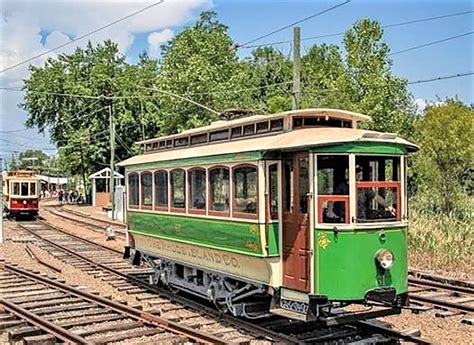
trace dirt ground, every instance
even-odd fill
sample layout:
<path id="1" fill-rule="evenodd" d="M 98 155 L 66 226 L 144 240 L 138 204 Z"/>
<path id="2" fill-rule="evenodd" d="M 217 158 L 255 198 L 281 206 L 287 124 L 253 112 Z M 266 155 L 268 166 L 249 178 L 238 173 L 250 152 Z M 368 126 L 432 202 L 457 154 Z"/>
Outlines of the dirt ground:
<path id="1" fill-rule="evenodd" d="M 86 287 L 93 291 L 97 291 L 105 296 L 110 296 L 114 298 L 134 302 L 134 298 L 126 293 L 117 292 L 113 287 L 101 281 L 98 281 L 77 269 L 71 267 L 57 260 L 47 253 L 18 236 L 14 223 L 5 220 L 4 225 L 4 232 L 5 242 L 0 245 L 0 258 L 8 262 L 17 264 L 29 269 L 33 269 L 63 278 L 68 283 Z M 430 311 L 419 314 L 414 314 L 410 311 L 403 311 L 401 315 L 386 317 L 380 320 L 388 322 L 400 330 L 408 330 L 417 329 L 421 331 L 421 337 L 439 344 L 474 344 L 474 326 L 461 323 L 463 316 L 455 316 L 447 318 L 438 318 L 434 316 L 434 312 Z M 124 240 L 106 241 L 105 236 L 61 220 L 57 217 L 43 211 L 42 216 L 52 223 L 72 233 L 109 246 L 115 249 L 123 249 Z M 52 265 L 61 269 L 61 274 L 38 263 L 27 254 L 25 248 L 28 243 L 35 255 Z M 451 276 L 470 278 L 460 272 Z"/>

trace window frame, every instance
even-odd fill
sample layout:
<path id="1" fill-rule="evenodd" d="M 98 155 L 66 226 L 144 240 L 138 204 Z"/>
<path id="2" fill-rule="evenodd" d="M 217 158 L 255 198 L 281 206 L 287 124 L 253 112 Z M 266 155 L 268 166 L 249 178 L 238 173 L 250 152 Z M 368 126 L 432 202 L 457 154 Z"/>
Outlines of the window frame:
<path id="1" fill-rule="evenodd" d="M 259 170 L 257 164 L 243 163 L 233 166 L 231 170 L 232 178 L 229 180 L 232 184 L 231 197 L 232 195 L 232 217 L 238 218 L 251 219 L 258 219 L 259 213 L 259 192 L 260 194 L 259 185 Z M 234 174 L 236 169 L 244 168 L 246 167 L 255 168 L 256 178 L 256 213 L 248 213 L 236 211 L 235 207 L 236 205 L 236 192 Z"/>
<path id="2" fill-rule="evenodd" d="M 282 205 L 282 187 L 280 182 L 281 174 L 281 161 L 275 161 L 267 161 L 266 168 L 266 187 L 265 200 L 266 218 L 268 218 L 269 222 L 274 222 L 280 220 L 280 212 Z M 276 186 L 277 208 L 277 212 L 272 214 L 271 209 L 271 173 L 270 169 L 272 166 L 276 166 Z"/>
<path id="3" fill-rule="evenodd" d="M 203 167 L 192 167 L 187 170 L 187 178 L 188 198 L 188 202 L 187 206 L 188 214 L 195 214 L 206 215 L 207 211 L 208 204 L 207 200 L 208 196 L 208 169 L 207 169 Z M 204 209 L 196 209 L 192 207 L 192 180 L 190 176 L 193 171 L 199 171 L 204 171 L 204 192 L 205 202 Z"/>
<path id="4" fill-rule="evenodd" d="M 140 209 L 140 177 L 138 172 L 134 171 L 133 172 L 129 172 L 127 176 L 127 186 L 129 195 L 128 196 L 127 200 L 129 209 Z M 131 185 L 130 180 L 132 179 L 130 178 L 136 175 L 138 184 L 137 188 L 138 192 L 138 204 L 132 204 L 131 201 L 132 196 L 131 189 Z"/>
<path id="5" fill-rule="evenodd" d="M 355 210 L 353 216 L 353 222 L 356 227 L 363 228 L 385 225 L 392 225 L 403 222 L 402 215 L 402 207 L 401 203 L 402 199 L 402 194 L 407 187 L 407 181 L 402 170 L 403 159 L 407 155 L 396 154 L 374 153 L 353 153 L 354 159 L 354 183 L 355 193 L 354 191 Z M 387 219 L 375 220 L 363 222 L 358 221 L 358 196 L 359 188 L 395 188 L 397 195 L 397 206 L 395 219 L 391 220 Z M 398 169 L 398 181 L 356 181 L 355 168 L 357 164 L 357 157 L 373 157 L 378 158 L 382 157 L 386 159 L 389 158 L 399 158 Z"/>
<path id="6" fill-rule="evenodd" d="M 228 166 L 224 165 L 214 165 L 207 168 L 207 188 L 208 192 L 207 209 L 208 210 L 207 214 L 210 216 L 231 217 L 231 211 L 233 206 L 232 203 L 232 192 L 233 194 L 232 187 L 233 182 L 232 179 L 232 168 Z M 223 212 L 219 211 L 212 210 L 211 206 L 213 201 L 212 197 L 211 188 L 212 184 L 211 183 L 211 171 L 215 169 L 227 169 L 229 176 L 229 206 L 228 210 Z"/>
<path id="7" fill-rule="evenodd" d="M 380 221 L 375 220 L 371 221 L 360 222 L 358 219 L 358 206 L 356 209 L 355 219 L 355 223 L 363 225 L 363 224 L 382 223 L 386 223 L 401 222 L 401 181 L 356 181 L 356 200 L 358 203 L 359 197 L 358 193 L 360 188 L 393 188 L 396 190 L 397 200 L 397 205 L 395 219 L 393 220 L 383 219 Z"/>
<path id="8" fill-rule="evenodd" d="M 351 211 L 351 188 L 350 188 L 352 179 L 351 174 L 351 153 L 317 153 L 314 158 L 314 162 L 315 166 L 314 172 L 316 179 L 314 188 L 316 196 L 317 215 L 316 222 L 320 226 L 346 226 L 352 224 Z M 347 157 L 348 171 L 349 177 L 348 182 L 349 188 L 347 195 L 339 194 L 319 194 L 318 175 L 319 170 L 318 163 L 318 158 L 328 156 L 329 156 Z M 328 223 L 323 221 L 323 210 L 322 206 L 326 201 L 337 202 L 345 202 L 345 217 L 346 221 L 343 223 Z"/>
<path id="9" fill-rule="evenodd" d="M 187 177 L 187 173 L 186 169 L 182 168 L 175 168 L 173 169 L 168 171 L 168 187 L 169 185 L 168 192 L 168 201 L 170 212 L 181 213 L 186 213 L 187 209 Z M 172 174 L 173 172 L 177 172 L 181 170 L 184 174 L 183 185 L 184 199 L 183 208 L 181 208 L 173 207 L 174 200 L 173 195 L 173 190 L 174 192 L 172 181 Z"/>
<path id="10" fill-rule="evenodd" d="M 154 178 L 153 172 L 152 172 L 148 170 L 144 170 L 146 171 L 141 171 L 139 174 L 139 186 L 140 190 L 139 197 L 139 205 L 140 209 L 145 210 L 152 210 L 153 208 L 154 197 L 153 182 L 153 176 Z M 146 174 L 150 174 L 151 176 L 151 184 L 150 189 L 151 187 L 151 205 L 144 205 L 144 192 L 143 188 L 144 188 L 142 181 L 142 176 Z"/>
<path id="11" fill-rule="evenodd" d="M 169 212 L 170 201 L 169 198 L 170 193 L 169 190 L 169 174 L 168 170 L 160 169 L 158 170 L 153 171 L 153 199 L 154 211 Z M 166 191 L 167 205 L 166 207 L 162 206 L 158 206 L 156 200 L 156 194 L 157 196 L 156 190 L 157 186 L 155 180 L 155 175 L 158 173 L 163 173 L 161 172 L 165 173 L 166 179 Z"/>

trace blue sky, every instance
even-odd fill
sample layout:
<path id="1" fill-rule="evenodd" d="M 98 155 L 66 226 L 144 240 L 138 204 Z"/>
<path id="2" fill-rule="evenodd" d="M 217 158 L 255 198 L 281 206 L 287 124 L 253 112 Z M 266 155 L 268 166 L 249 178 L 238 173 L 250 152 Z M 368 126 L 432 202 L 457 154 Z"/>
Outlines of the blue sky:
<path id="1" fill-rule="evenodd" d="M 142 50 L 150 50 L 155 54 L 149 36 L 155 34 L 155 48 L 160 44 L 160 40 L 177 33 L 186 25 L 192 25 L 202 10 L 215 10 L 219 20 L 229 27 L 229 32 L 233 40 L 239 44 L 344 1 L 263 1 L 188 0 L 159 5 L 152 11 L 144 12 L 129 22 L 92 37 L 95 42 L 107 38 L 118 41 L 129 62 L 134 62 Z M 9 19 L 1 33 L 2 67 L 9 66 L 13 60 L 4 62 L 4 56 L 11 56 L 12 52 L 25 51 L 16 58 L 20 60 L 46 48 L 62 43 L 70 38 L 91 30 L 146 5 L 115 0 L 104 0 L 94 3 L 81 1 L 59 2 L 54 0 L 34 2 L 2 0 L 2 17 Z M 423 18 L 473 10 L 473 2 L 465 0 L 443 1 L 384 1 L 354 0 L 348 4 L 300 24 L 302 38 L 346 31 L 356 20 L 366 17 L 374 19 L 385 25 Z M 395 74 L 411 81 L 474 71 L 473 60 L 473 34 L 453 40 L 393 56 L 393 70 Z M 384 39 L 393 51 L 399 50 L 473 31 L 474 14 L 465 15 L 399 27 L 385 29 Z M 421 104 L 441 98 L 456 96 L 465 103 L 474 103 L 473 75 L 466 77 L 421 84 L 410 85 L 411 94 Z M 21 151 L 30 146 L 52 148 L 46 139 L 31 130 L 9 134 L 1 133 L 0 155 L 9 157 L 12 150 Z M 1 130 L 22 130 L 26 115 L 14 105 L 21 100 L 21 93 L 1 92 Z M 2 85 L 10 87 L 21 85 L 21 78 L 27 77 L 27 70 L 21 68 L 16 72 L 0 76 Z M 342 45 L 342 36 L 314 40 L 302 41 L 302 53 L 313 44 L 328 43 Z M 287 29 L 255 43 L 266 43 L 291 39 L 293 30 Z M 283 52 L 289 52 L 289 43 L 275 46 Z M 246 57 L 251 49 L 239 49 L 239 57 Z M 64 20 L 56 19 L 64 11 Z M 29 44 L 23 37 L 31 39 L 34 44 Z M 26 41 L 24 46 L 18 46 L 20 41 Z M 43 60 L 33 62 L 40 66 Z M 94 12 L 100 12 L 101 16 L 95 16 Z M 30 48 L 36 44 L 36 51 Z"/>
<path id="2" fill-rule="evenodd" d="M 350 3 L 328 13 L 299 24 L 302 38 L 347 31 L 356 20 L 367 17 L 379 21 L 383 26 L 418 19 L 474 10 L 473 2 L 456 0 L 452 1 L 381 1 L 355 0 Z M 333 5 L 339 2 L 293 1 L 248 1 L 234 1 L 216 1 L 212 9 L 217 12 L 219 20 L 229 27 L 229 32 L 235 43 L 245 42 Z M 467 36 L 393 56 L 393 72 L 397 75 L 412 81 L 428 79 L 435 77 L 474 71 L 473 55 L 474 35 Z M 383 38 L 393 52 L 454 36 L 474 31 L 474 13 L 459 16 L 385 29 Z M 438 96 L 442 99 L 456 96 L 465 103 L 474 103 L 473 76 L 411 85 L 410 89 L 415 99 L 419 98 L 434 101 Z M 314 44 L 329 43 L 343 47 L 342 36 L 302 41 L 302 54 Z M 131 61 L 135 61 L 137 56 L 146 46 L 146 33 L 138 36 L 127 55 Z M 292 29 L 288 29 L 254 43 L 259 44 L 283 41 L 292 39 Z M 291 44 L 279 44 L 274 46 L 284 52 L 289 52 Z M 244 57 L 250 54 L 251 49 L 239 49 L 239 56 Z"/>

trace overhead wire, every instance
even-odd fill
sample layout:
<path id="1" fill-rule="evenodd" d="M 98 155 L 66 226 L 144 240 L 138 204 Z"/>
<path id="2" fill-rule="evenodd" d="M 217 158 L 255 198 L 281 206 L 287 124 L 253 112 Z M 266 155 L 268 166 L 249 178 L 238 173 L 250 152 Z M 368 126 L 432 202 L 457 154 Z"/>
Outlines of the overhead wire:
<path id="1" fill-rule="evenodd" d="M 159 1 L 151 4 L 137 11 L 131 13 L 114 21 L 84 34 L 69 41 L 55 47 L 44 52 L 12 65 L 0 71 L 0 73 L 3 73 L 14 68 L 34 60 L 40 57 L 50 53 L 80 40 L 86 37 L 96 33 L 114 25 L 127 19 L 143 12 L 155 6 L 162 4 L 164 0 Z"/>
<path id="2" fill-rule="evenodd" d="M 346 1 L 330 7 L 322 11 L 318 12 L 306 17 L 299 20 L 286 25 L 282 27 L 265 34 L 258 37 L 245 42 L 241 44 L 237 44 L 236 47 L 237 48 L 243 47 L 248 45 L 249 44 L 270 36 L 274 34 L 282 31 L 295 25 L 299 24 L 308 20 L 329 12 L 335 9 L 345 5 L 349 3 L 352 0 L 346 0 Z"/>
<path id="3" fill-rule="evenodd" d="M 393 52 L 388 54 L 390 56 L 396 55 L 419 49 L 430 46 L 442 43 L 448 41 L 456 39 L 462 37 L 470 35 L 474 33 L 474 31 L 470 31 L 465 33 L 453 36 L 448 37 L 443 39 L 434 41 L 408 48 Z"/>
<path id="4" fill-rule="evenodd" d="M 396 23 L 386 25 L 382 25 L 381 28 L 390 28 L 397 27 L 419 23 L 437 20 L 447 18 L 469 14 L 473 13 L 474 11 L 470 10 L 471 11 L 466 11 L 453 13 L 444 15 L 424 18 L 417 19 Z M 292 40 L 284 40 L 262 44 L 252 45 L 239 46 L 239 48 L 255 48 L 265 46 L 280 45 L 278 44 L 292 43 Z M 331 33 L 327 34 L 307 37 L 301 38 L 301 41 L 312 40 L 321 38 L 325 38 L 341 36 L 345 34 L 345 30 L 344 32 Z"/>
<path id="5" fill-rule="evenodd" d="M 443 76 L 427 79 L 420 80 L 414 81 L 409 81 L 407 84 L 411 85 L 416 84 L 425 83 L 443 80 L 456 78 L 463 77 L 471 75 L 474 75 L 474 72 L 470 71 L 472 72 L 467 72 L 455 74 L 453 75 Z"/>

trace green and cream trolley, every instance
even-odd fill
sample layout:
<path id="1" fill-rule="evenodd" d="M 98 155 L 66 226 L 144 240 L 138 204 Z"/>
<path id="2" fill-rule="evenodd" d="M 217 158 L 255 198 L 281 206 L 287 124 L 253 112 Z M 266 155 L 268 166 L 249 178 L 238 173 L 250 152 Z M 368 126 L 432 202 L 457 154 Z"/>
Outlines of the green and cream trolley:
<path id="1" fill-rule="evenodd" d="M 407 154 L 418 149 L 415 145 L 392 134 L 357 129 L 358 124 L 371 120 L 368 116 L 352 112 L 332 109 L 306 109 L 268 115 L 259 115 L 227 121 L 217 121 L 208 126 L 141 142 L 146 152 L 119 163 L 126 168 L 128 243 L 127 252 L 137 264 L 143 260 L 154 268 L 155 276 L 153 282 L 184 290 L 211 300 L 221 309 L 238 316 L 253 318 L 273 313 L 306 320 L 326 317 L 333 307 L 356 303 L 384 306 L 384 313 L 395 312 L 407 301 L 407 219 L 406 172 Z"/>

